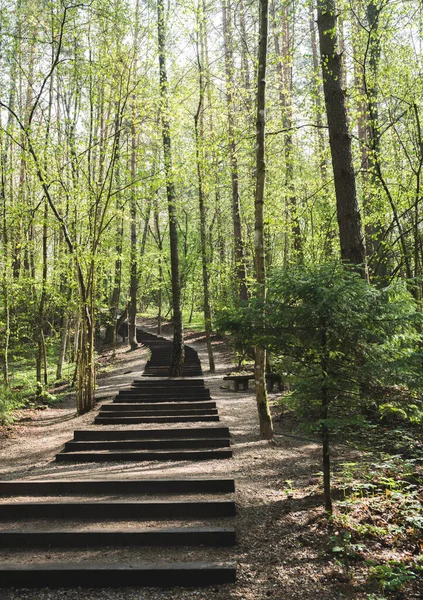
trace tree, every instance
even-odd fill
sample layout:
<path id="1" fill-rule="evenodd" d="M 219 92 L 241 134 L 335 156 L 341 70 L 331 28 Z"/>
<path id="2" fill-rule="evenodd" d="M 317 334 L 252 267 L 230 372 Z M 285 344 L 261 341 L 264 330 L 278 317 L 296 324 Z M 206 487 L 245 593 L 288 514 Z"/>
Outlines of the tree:
<path id="1" fill-rule="evenodd" d="M 342 87 L 342 56 L 338 46 L 337 19 L 337 10 L 334 0 L 318 0 L 318 23 L 325 101 L 335 186 L 337 205 L 337 215 L 342 259 L 359 267 L 365 276 L 366 270 L 366 260 L 360 213 L 358 203 L 350 133 L 349 131 L 345 101 L 345 93 Z"/>
<path id="2" fill-rule="evenodd" d="M 215 372 L 215 368 L 213 352 L 211 341 L 212 325 L 209 286 L 209 262 L 206 232 L 206 219 L 205 200 L 203 171 L 204 159 L 203 147 L 204 129 L 204 119 L 203 115 L 204 107 L 204 76 L 203 72 L 204 52 L 204 19 L 201 4 L 197 8 L 198 34 L 196 42 L 196 50 L 199 75 L 199 101 L 194 120 L 196 147 L 196 155 L 198 182 L 198 193 L 200 220 L 200 229 L 203 287 L 203 294 L 204 320 L 210 372 Z M 202 49 L 202 56 L 200 56 L 200 44 Z"/>
<path id="3" fill-rule="evenodd" d="M 239 171 L 237 151 L 237 144 L 235 136 L 235 120 L 233 100 L 234 84 L 233 40 L 232 31 L 232 17 L 230 0 L 222 0 L 222 14 L 225 62 L 226 90 L 226 99 L 228 115 L 228 133 L 230 149 L 231 180 L 232 192 L 232 210 L 236 283 L 238 295 L 241 300 L 247 300 L 248 294 L 246 279 L 245 252 L 241 224 L 239 181 Z"/>
<path id="4" fill-rule="evenodd" d="M 157 6 L 158 14 L 158 43 L 160 74 L 160 103 L 165 172 L 169 219 L 169 230 L 171 257 L 172 296 L 173 318 L 174 331 L 172 360 L 169 375 L 175 377 L 181 376 L 184 358 L 183 324 L 181 306 L 181 285 L 179 269 L 179 259 L 175 188 L 172 161 L 172 155 L 169 118 L 168 95 L 166 64 L 165 25 L 165 20 L 163 0 L 158 0 Z"/>
<path id="5" fill-rule="evenodd" d="M 268 0 L 260 0 L 260 16 L 257 79 L 257 109 L 256 132 L 256 174 L 255 213 L 255 270 L 257 285 L 257 297 L 263 300 L 265 312 L 266 288 L 266 276 L 264 230 L 264 200 L 266 171 L 265 158 L 266 88 L 266 77 L 269 9 Z M 258 410 L 261 436 L 267 439 L 271 438 L 273 434 L 273 427 L 267 398 L 266 377 L 266 349 L 258 344 L 255 348 L 255 372 L 256 398 Z"/>

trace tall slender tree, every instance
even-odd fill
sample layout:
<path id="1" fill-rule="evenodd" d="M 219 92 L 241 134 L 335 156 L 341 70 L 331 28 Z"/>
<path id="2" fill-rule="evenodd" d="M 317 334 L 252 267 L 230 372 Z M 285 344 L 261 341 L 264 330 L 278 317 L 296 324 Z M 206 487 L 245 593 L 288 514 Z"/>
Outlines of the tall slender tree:
<path id="1" fill-rule="evenodd" d="M 268 0 L 260 0 L 259 38 L 257 80 L 257 94 L 256 141 L 256 181 L 255 204 L 255 270 L 257 285 L 257 297 L 262 300 L 265 311 L 266 291 L 266 271 L 264 225 L 264 199 L 266 172 L 265 155 L 266 94 L 266 78 L 268 35 L 269 7 Z M 256 396 L 260 427 L 260 435 L 269 440 L 273 435 L 273 429 L 267 396 L 266 379 L 266 349 L 258 345 L 255 349 L 255 374 Z"/>
<path id="2" fill-rule="evenodd" d="M 199 79 L 199 100 L 197 109 L 194 119 L 195 136 L 196 146 L 196 157 L 198 184 L 198 192 L 200 223 L 200 234 L 202 265 L 203 289 L 203 307 L 207 348 L 208 354 L 210 372 L 215 372 L 215 365 L 211 340 L 212 330 L 212 319 L 210 302 L 209 279 L 209 255 L 206 231 L 206 212 L 203 168 L 204 170 L 204 153 L 203 149 L 204 141 L 204 99 L 205 93 L 204 70 L 204 18 L 202 10 L 202 5 L 201 1 L 197 7 L 197 13 L 198 31 L 196 43 L 196 49 Z"/>
<path id="3" fill-rule="evenodd" d="M 234 82 L 233 36 L 231 4 L 230 0 L 222 0 L 222 15 L 225 61 L 226 89 L 226 99 L 228 115 L 228 132 L 230 151 L 231 183 L 232 185 L 232 211 L 234 242 L 235 269 L 237 292 L 241 300 L 248 300 L 248 293 L 246 279 L 245 251 L 241 223 L 240 197 L 239 184 L 239 170 L 237 150 L 237 141 L 235 137 L 235 114 L 233 96 L 235 87 Z"/>
<path id="4" fill-rule="evenodd" d="M 164 160 L 169 219 L 169 229 L 171 261 L 172 295 L 173 319 L 174 335 L 172 360 L 169 375 L 173 377 L 181 376 L 184 359 L 183 325 L 181 303 L 181 287 L 179 263 L 178 236 L 176 206 L 176 197 L 173 167 L 169 115 L 168 84 L 166 66 L 166 33 L 164 7 L 163 0 L 158 0 L 157 4 L 158 18 L 158 43 L 160 78 L 160 106 Z"/>

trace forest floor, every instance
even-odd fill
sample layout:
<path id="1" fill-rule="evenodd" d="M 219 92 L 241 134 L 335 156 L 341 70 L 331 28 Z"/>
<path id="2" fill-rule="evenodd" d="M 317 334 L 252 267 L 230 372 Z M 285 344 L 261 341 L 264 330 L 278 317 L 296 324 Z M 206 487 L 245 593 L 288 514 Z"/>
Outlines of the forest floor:
<path id="1" fill-rule="evenodd" d="M 335 489 L 336 506 L 334 519 L 329 521 L 322 508 L 321 477 L 321 452 L 318 440 L 300 434 L 291 418 L 282 419 L 278 401 L 282 392 L 270 393 L 275 429 L 274 439 L 270 442 L 259 439 L 257 415 L 253 390 L 234 392 L 224 385 L 223 376 L 234 368 L 232 354 L 224 340 L 216 338 L 213 343 L 217 366 L 215 375 L 207 372 L 207 354 L 202 333 L 187 332 L 187 342 L 198 351 L 203 365 L 205 382 L 218 406 L 221 424 L 230 427 L 233 459 L 222 461 L 158 463 L 92 464 L 59 465 L 54 462 L 55 455 L 73 435 L 73 430 L 91 427 L 96 411 L 77 418 L 72 395 L 54 407 L 20 410 L 16 423 L 0 430 L 0 479 L 46 479 L 136 477 L 185 477 L 217 476 L 234 477 L 236 484 L 237 516 L 235 520 L 238 541 L 235 548 L 201 550 L 209 560 L 236 561 L 238 573 L 236 584 L 200 589 L 138 589 L 0 590 L 0 600 L 43 600 L 61 598 L 72 600 L 171 600 L 261 600 L 267 598 L 278 600 L 319 600 L 399 598 L 423 598 L 423 587 L 408 566 L 417 559 L 415 543 L 396 542 L 386 543 L 376 536 L 367 539 L 365 544 L 358 543 L 342 508 L 346 493 Z M 110 400 L 119 388 L 126 387 L 141 374 L 148 355 L 144 348 L 129 353 L 123 344 L 113 359 L 109 351 L 100 356 L 100 362 L 108 367 L 98 379 L 97 397 L 99 402 Z M 335 474 L 361 461 L 360 453 L 343 444 L 336 444 L 331 451 Z M 0 563 L 49 562 L 55 553 L 46 549 L 35 552 L 0 552 Z M 113 548 L 74 556 L 75 561 L 115 558 Z M 364 512 L 367 520 L 374 518 L 374 511 L 362 490 L 360 508 L 353 504 L 348 513 L 351 520 L 354 510 Z M 134 562 L 146 554 L 132 549 L 125 558 Z M 390 565 L 392 578 L 387 573 L 377 569 L 378 565 Z M 394 576 L 400 579 L 400 585 L 386 587 Z M 178 550 L 173 552 L 174 560 L 181 559 Z M 171 332 L 165 328 L 164 336 Z"/>

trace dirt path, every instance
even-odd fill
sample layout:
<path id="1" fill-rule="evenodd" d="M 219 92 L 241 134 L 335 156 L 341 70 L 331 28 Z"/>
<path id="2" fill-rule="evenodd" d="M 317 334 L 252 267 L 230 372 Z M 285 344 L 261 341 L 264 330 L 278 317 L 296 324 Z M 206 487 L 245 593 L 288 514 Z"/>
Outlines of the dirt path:
<path id="1" fill-rule="evenodd" d="M 304 600 L 350 598 L 360 600 L 368 597 L 363 588 L 355 587 L 341 568 L 332 562 L 326 550 L 327 525 L 321 506 L 321 498 L 310 494 L 310 488 L 319 480 L 320 450 L 315 443 L 292 437 L 278 423 L 274 441 L 268 442 L 259 439 L 254 395 L 252 391 L 235 392 L 222 388 L 224 374 L 232 368 L 229 354 L 221 342 L 215 341 L 217 372 L 211 376 L 207 371 L 207 354 L 203 341 L 194 341 L 190 344 L 198 351 L 203 365 L 205 383 L 210 389 L 212 398 L 217 402 L 222 425 L 230 426 L 234 459 L 193 463 L 100 464 L 58 465 L 54 462 L 55 455 L 72 436 L 75 428 L 92 427 L 94 414 L 76 417 L 73 406 L 68 404 L 42 411 L 27 411 L 29 420 L 16 425 L 12 436 L 0 442 L 0 479 L 28 479 L 84 477 L 174 477 L 226 476 L 235 478 L 238 513 L 236 520 L 238 543 L 235 548 L 223 553 L 223 559 L 235 559 L 238 564 L 238 578 L 236 584 L 196 590 L 123 589 L 119 590 L 24 590 L 16 591 L 0 590 L 1 600 L 44 600 L 58 598 L 96 600 L 104 599 L 151 600 L 177 599 L 182 600 L 259 600 L 267 598 Z M 124 387 L 141 374 L 148 354 L 144 349 L 131 353 L 122 352 L 113 370 L 99 380 L 98 398 L 107 401 L 119 387 Z M 217 548 L 213 559 L 219 560 Z M 272 394 L 270 399 L 275 400 L 278 395 Z"/>

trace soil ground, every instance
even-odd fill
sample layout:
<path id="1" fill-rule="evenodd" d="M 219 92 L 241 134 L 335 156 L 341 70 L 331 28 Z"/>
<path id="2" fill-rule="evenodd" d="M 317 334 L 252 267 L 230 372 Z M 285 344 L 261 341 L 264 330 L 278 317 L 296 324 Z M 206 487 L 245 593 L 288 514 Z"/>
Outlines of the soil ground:
<path id="1" fill-rule="evenodd" d="M 357 567 L 353 576 L 328 551 L 327 542 L 331 529 L 322 507 L 322 496 L 316 492 L 320 485 L 321 451 L 316 442 L 293 435 L 288 424 L 275 419 L 275 438 L 270 443 L 259 438 L 257 414 L 253 390 L 233 392 L 224 385 L 223 376 L 233 368 L 231 353 L 223 341 L 216 339 L 214 345 L 217 367 L 215 375 L 208 373 L 206 348 L 201 334 L 189 334 L 187 342 L 198 351 L 203 365 L 205 382 L 218 406 L 221 424 L 229 426 L 234 457 L 228 460 L 202 462 L 94 464 L 56 464 L 53 460 L 65 442 L 73 437 L 73 430 L 91 427 L 96 410 L 81 417 L 76 416 L 72 397 L 53 409 L 20 411 L 21 420 L 4 432 L 0 438 L 0 479 L 46 479 L 136 477 L 187 477 L 216 476 L 233 477 L 236 482 L 236 499 L 238 515 L 234 520 L 238 539 L 235 549 L 191 549 L 192 556 L 200 556 L 211 561 L 226 560 L 237 562 L 238 575 L 236 584 L 200 589 L 148 589 L 90 590 L 82 589 L 60 590 L 0 590 L 0 600 L 43 600 L 59 598 L 89 600 L 117 599 L 138 600 L 261 600 L 267 598 L 278 600 L 326 600 L 370 598 L 371 590 Z M 149 353 L 143 348 L 131 353 L 122 345 L 108 372 L 99 377 L 97 395 L 98 402 L 109 401 L 119 388 L 126 387 L 141 374 Z M 53 554 L 47 550 L 27 552 L 0 553 L 2 563 L 33 561 L 47 562 Z M 80 552 L 73 560 L 96 561 L 97 557 L 114 559 L 113 550 L 103 552 Z M 123 560 L 143 559 L 145 551 L 121 554 Z M 179 552 L 171 550 L 161 553 L 164 559 L 179 560 Z M 272 402 L 276 407 L 279 392 L 269 395 Z M 334 460 L 343 458 L 335 448 Z M 69 552 L 63 552 L 63 560 L 68 560 Z M 158 557 L 154 549 L 150 556 Z"/>

